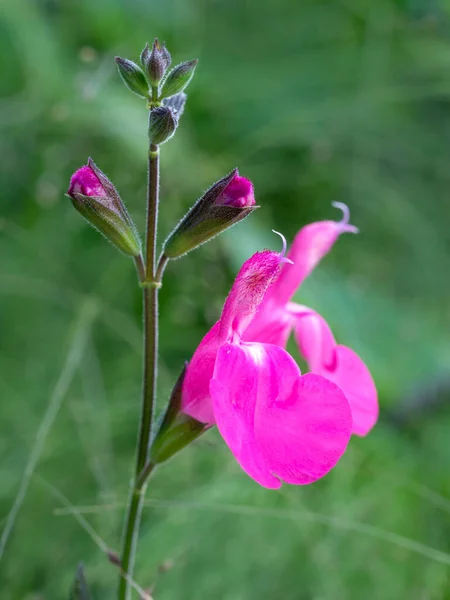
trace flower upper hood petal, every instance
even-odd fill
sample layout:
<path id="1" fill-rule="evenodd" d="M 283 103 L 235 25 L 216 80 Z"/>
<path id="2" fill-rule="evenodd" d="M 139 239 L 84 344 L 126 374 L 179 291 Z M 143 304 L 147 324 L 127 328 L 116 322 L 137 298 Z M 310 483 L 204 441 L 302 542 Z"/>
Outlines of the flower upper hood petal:
<path id="1" fill-rule="evenodd" d="M 275 252 L 264 250 L 255 254 L 243 264 L 238 274 L 225 302 L 220 321 L 220 327 L 219 336 L 222 343 L 229 340 L 235 335 L 239 340 L 253 319 L 268 289 L 280 271 L 280 265 L 284 260 L 284 256 Z"/>
<path id="2" fill-rule="evenodd" d="M 330 250 L 341 234 L 346 232 L 357 233 L 357 228 L 349 224 L 349 211 L 347 205 L 340 203 L 333 203 L 336 207 L 343 211 L 343 218 L 340 222 L 330 221 L 322 221 L 313 223 L 304 227 L 298 232 L 288 253 L 287 258 L 293 262 L 293 266 L 284 265 L 274 284 L 268 294 L 266 300 L 282 306 L 289 301 L 303 281 L 307 278 L 321 260 Z"/>

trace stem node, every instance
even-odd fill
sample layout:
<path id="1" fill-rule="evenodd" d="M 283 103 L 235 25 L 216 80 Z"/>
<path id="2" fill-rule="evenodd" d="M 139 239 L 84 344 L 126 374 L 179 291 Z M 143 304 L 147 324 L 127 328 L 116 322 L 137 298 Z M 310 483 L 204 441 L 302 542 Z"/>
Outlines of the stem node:
<path id="1" fill-rule="evenodd" d="M 158 281 L 142 281 L 140 284 L 141 288 L 153 288 L 160 289 L 162 286 L 162 282 Z"/>

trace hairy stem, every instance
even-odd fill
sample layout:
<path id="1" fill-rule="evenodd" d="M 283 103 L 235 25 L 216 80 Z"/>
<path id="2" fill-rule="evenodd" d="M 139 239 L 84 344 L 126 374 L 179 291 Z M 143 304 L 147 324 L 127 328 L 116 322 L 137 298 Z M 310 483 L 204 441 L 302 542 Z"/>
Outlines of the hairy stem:
<path id="1" fill-rule="evenodd" d="M 161 283 L 163 274 L 169 260 L 164 254 L 161 254 L 160 258 L 159 258 L 156 270 L 155 277 L 155 282 L 159 283 L 160 284 Z"/>
<path id="2" fill-rule="evenodd" d="M 134 258 L 134 259 L 137 272 L 138 276 L 139 282 L 142 283 L 145 281 L 146 275 L 146 271 L 145 264 L 143 259 L 142 254 L 141 254 Z"/>
<path id="3" fill-rule="evenodd" d="M 126 519 L 121 560 L 122 571 L 132 577 L 143 502 L 147 481 L 152 469 L 147 471 L 146 477 L 141 477 L 141 472 L 147 464 L 156 393 L 158 346 L 158 291 L 164 265 L 156 271 L 156 250 L 159 192 L 159 146 L 150 145 L 148 163 L 148 186 L 145 279 L 141 282 L 143 286 L 144 338 L 143 389 L 142 406 L 133 485 Z M 129 600 L 131 596 L 131 587 L 128 580 L 121 576 L 118 593 L 118 600 Z"/>

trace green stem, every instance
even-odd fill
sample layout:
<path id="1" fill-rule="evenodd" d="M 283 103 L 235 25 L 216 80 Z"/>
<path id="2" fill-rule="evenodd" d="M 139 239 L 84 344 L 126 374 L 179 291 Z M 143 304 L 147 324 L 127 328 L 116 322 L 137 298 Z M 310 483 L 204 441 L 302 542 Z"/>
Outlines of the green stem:
<path id="1" fill-rule="evenodd" d="M 139 282 L 142 283 L 145 281 L 146 276 L 146 272 L 145 265 L 143 259 L 142 254 L 141 254 L 134 258 L 136 268 L 138 275 Z"/>
<path id="2" fill-rule="evenodd" d="M 155 282 L 160 284 L 161 283 L 163 274 L 169 260 L 170 259 L 163 254 L 161 254 L 160 258 L 159 258 L 156 270 L 155 277 Z"/>
<path id="3" fill-rule="evenodd" d="M 146 477 L 141 477 L 141 473 L 147 463 L 156 393 L 158 342 L 158 285 L 143 286 L 144 339 L 143 396 L 134 480 L 126 519 L 121 560 L 122 571 L 132 578 L 143 502 L 147 481 L 152 469 L 147 471 Z M 158 280 L 155 270 L 157 227 L 159 195 L 159 147 L 151 144 L 149 149 L 148 170 L 147 226 L 146 239 L 145 281 L 140 283 L 160 283 L 160 279 L 164 265 L 158 271 Z M 121 575 L 118 592 L 118 600 L 129 600 L 131 596 L 131 587 L 126 579 Z M 138 268 L 139 274 L 142 270 Z"/>

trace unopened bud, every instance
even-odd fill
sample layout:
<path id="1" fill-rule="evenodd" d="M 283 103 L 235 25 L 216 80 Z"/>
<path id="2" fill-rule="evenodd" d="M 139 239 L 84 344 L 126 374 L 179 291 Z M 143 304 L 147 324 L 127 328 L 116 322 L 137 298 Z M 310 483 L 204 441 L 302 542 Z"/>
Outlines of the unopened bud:
<path id="1" fill-rule="evenodd" d="M 196 58 L 195 60 L 185 62 L 180 64 L 170 71 L 163 83 L 161 91 L 161 98 L 166 98 L 183 91 L 192 78 L 198 61 Z"/>
<path id="2" fill-rule="evenodd" d="M 121 560 L 120 557 L 116 551 L 109 549 L 106 552 L 108 560 L 114 565 L 120 567 L 118 568 L 122 568 Z"/>
<path id="3" fill-rule="evenodd" d="M 141 251 L 140 241 L 136 228 L 115 187 L 102 171 L 89 159 L 88 164 L 77 170 L 72 177 L 67 195 L 71 198 L 73 206 L 88 222 L 105 236 L 110 242 L 127 255 L 138 256 Z"/>
<path id="4" fill-rule="evenodd" d="M 185 216 L 166 241 L 163 251 L 167 258 L 177 258 L 208 241 L 226 229 L 245 218 L 258 207 L 255 202 L 253 186 L 249 180 L 239 176 L 237 169 L 214 184 L 197 202 Z"/>
<path id="5" fill-rule="evenodd" d="M 150 455 L 151 462 L 156 465 L 167 460 L 196 439 L 209 428 L 209 425 L 204 424 L 181 412 L 181 399 L 183 382 L 186 374 L 187 362 L 173 388 L 163 419 L 158 427 L 158 431 L 152 444 Z"/>
<path id="6" fill-rule="evenodd" d="M 132 61 L 121 57 L 114 57 L 118 67 L 119 73 L 126 86 L 133 92 L 144 98 L 148 97 L 149 91 L 149 87 L 145 77 L 144 73 L 140 67 Z"/>
<path id="7" fill-rule="evenodd" d="M 159 145 L 169 140 L 174 134 L 178 124 L 178 112 L 170 107 L 162 106 L 153 109 L 150 111 L 149 120 L 149 140 L 151 144 Z"/>
<path id="8" fill-rule="evenodd" d="M 69 600 L 90 600 L 91 597 L 88 585 L 86 580 L 83 563 L 79 563 L 73 583 L 69 593 Z"/>
<path id="9" fill-rule="evenodd" d="M 152 86 L 157 86 L 163 77 L 171 63 L 171 57 L 164 43 L 161 46 L 156 38 L 150 51 L 148 43 L 145 47 L 141 54 L 141 63 Z"/>

